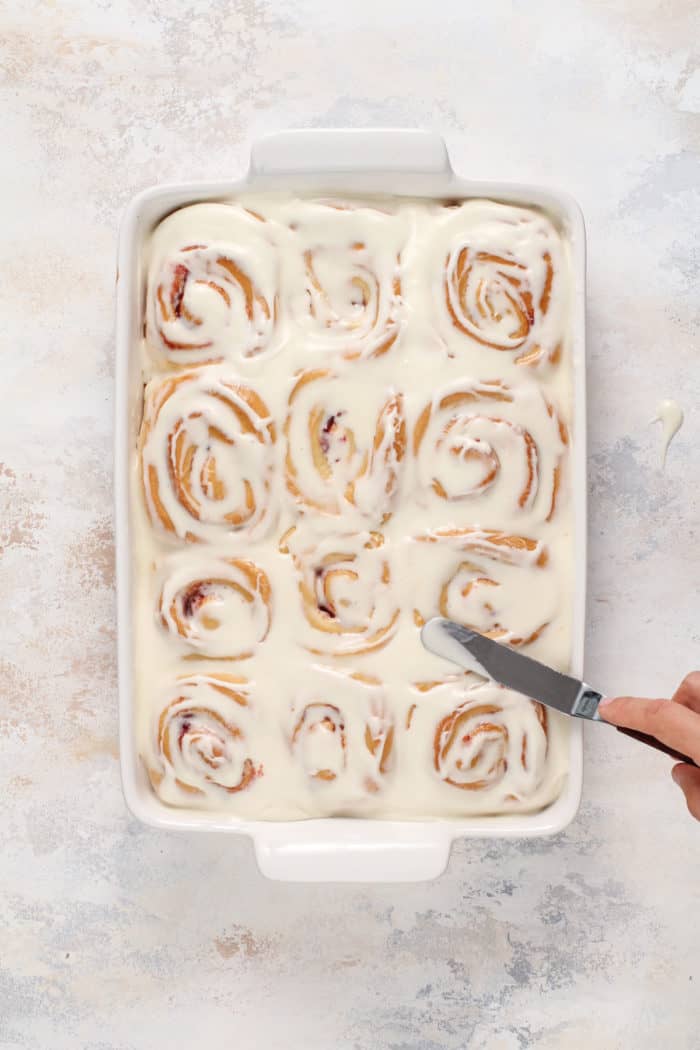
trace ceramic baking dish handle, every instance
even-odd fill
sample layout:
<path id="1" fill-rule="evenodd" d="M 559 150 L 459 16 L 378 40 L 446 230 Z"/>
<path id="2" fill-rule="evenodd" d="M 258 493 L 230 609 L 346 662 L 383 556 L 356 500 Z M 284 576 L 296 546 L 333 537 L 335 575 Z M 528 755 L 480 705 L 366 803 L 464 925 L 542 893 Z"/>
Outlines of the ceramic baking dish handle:
<path id="1" fill-rule="evenodd" d="M 254 840 L 257 864 L 263 875 L 274 880 L 303 882 L 398 882 L 421 881 L 436 878 L 445 870 L 449 859 L 451 840 L 447 829 L 436 824 L 426 832 L 425 825 L 407 824 L 394 834 L 381 833 L 388 825 L 377 821 L 378 829 L 368 829 L 366 822 L 359 824 L 355 833 L 352 821 L 343 821 L 340 829 L 337 821 L 324 821 L 322 830 L 315 821 L 308 825 L 308 831 L 303 831 L 297 826 L 293 837 L 284 829 L 256 834 Z"/>
<path id="2" fill-rule="evenodd" d="M 343 174 L 398 173 L 449 178 L 453 174 L 444 140 L 437 134 L 421 130 L 397 129 L 300 129 L 267 135 L 254 143 L 251 152 L 250 176 L 311 175 Z"/>

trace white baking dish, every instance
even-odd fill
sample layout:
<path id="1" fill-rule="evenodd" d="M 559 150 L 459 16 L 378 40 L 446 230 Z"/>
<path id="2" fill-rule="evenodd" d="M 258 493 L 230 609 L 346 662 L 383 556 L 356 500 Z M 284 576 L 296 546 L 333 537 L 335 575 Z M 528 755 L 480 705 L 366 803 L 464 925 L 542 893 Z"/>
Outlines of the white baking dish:
<path id="1" fill-rule="evenodd" d="M 560 221 L 571 243 L 574 289 L 572 326 L 574 383 L 573 470 L 576 557 L 572 665 L 573 673 L 582 674 L 585 613 L 586 549 L 585 286 L 585 237 L 582 215 L 576 203 L 566 195 L 533 186 L 467 181 L 453 173 L 443 140 L 433 133 L 399 130 L 303 130 L 270 135 L 253 146 L 249 173 L 243 180 L 163 186 L 147 190 L 131 200 L 120 231 L 117 298 L 115 495 L 116 499 L 121 769 L 125 798 L 132 813 L 146 824 L 167 829 L 216 831 L 250 835 L 253 841 L 258 865 L 265 876 L 284 880 L 406 881 L 436 878 L 447 866 L 452 842 L 458 838 L 514 838 L 543 836 L 561 831 L 576 815 L 582 787 L 582 725 L 572 721 L 569 776 L 562 795 L 543 812 L 452 820 L 405 822 L 352 819 L 325 819 L 278 823 L 243 821 L 223 814 L 181 811 L 167 807 L 153 794 L 136 752 L 132 698 L 131 546 L 129 468 L 138 429 L 141 386 L 137 351 L 142 325 L 145 278 L 142 269 L 142 244 L 153 227 L 173 209 L 196 202 L 226 198 L 245 189 L 276 189 L 355 193 L 374 192 L 443 198 L 484 197 L 544 207 Z"/>

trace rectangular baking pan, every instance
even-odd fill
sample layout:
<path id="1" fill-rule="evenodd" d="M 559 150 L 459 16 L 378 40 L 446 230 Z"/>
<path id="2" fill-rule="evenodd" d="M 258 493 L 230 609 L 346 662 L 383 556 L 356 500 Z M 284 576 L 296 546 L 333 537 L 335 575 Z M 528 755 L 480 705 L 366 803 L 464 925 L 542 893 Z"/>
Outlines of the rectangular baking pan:
<path id="1" fill-rule="evenodd" d="M 560 223 L 570 244 L 573 288 L 571 321 L 574 401 L 572 437 L 575 574 L 571 667 L 574 674 L 582 676 L 585 616 L 586 548 L 585 239 L 583 219 L 578 205 L 568 195 L 532 185 L 467 181 L 453 172 L 443 139 L 423 130 L 293 130 L 266 137 L 253 144 L 249 172 L 242 180 L 160 186 L 143 191 L 131 201 L 124 216 L 119 237 L 117 289 L 115 465 L 116 538 L 121 775 L 125 799 L 133 815 L 146 824 L 165 829 L 234 833 L 251 836 L 259 869 L 270 878 L 298 881 L 411 881 L 435 878 L 447 867 L 452 842 L 459 838 L 510 839 L 550 835 L 560 831 L 576 816 L 582 788 L 582 727 L 572 719 L 568 777 L 560 798 L 541 812 L 418 822 L 331 818 L 292 822 L 247 821 L 219 813 L 191 812 L 169 808 L 154 795 L 138 756 L 134 727 L 131 581 L 130 474 L 140 419 L 141 381 L 139 355 L 146 281 L 143 269 L 143 242 L 160 220 L 179 207 L 203 201 L 224 200 L 244 191 L 284 190 L 311 193 L 385 193 L 448 199 L 482 197 L 544 208 Z"/>

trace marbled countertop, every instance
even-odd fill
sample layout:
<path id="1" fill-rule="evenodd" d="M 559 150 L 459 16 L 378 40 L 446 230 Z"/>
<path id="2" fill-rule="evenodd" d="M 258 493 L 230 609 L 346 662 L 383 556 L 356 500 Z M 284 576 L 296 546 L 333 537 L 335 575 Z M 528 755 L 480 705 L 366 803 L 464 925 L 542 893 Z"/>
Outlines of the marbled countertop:
<path id="1" fill-rule="evenodd" d="M 489 4 L 298 0 L 56 2 L 5 5 L 0 46 L 2 214 L 2 356 L 0 362 L 0 586 L 5 614 L 0 646 L 0 1046 L 5 1050 L 151 1050 L 162 1047 L 373 1050 L 614 1050 L 700 1047 L 700 826 L 690 821 L 665 759 L 599 727 L 587 733 L 585 796 L 578 820 L 549 842 L 460 843 L 442 880 L 411 886 L 303 886 L 264 882 L 245 839 L 190 838 L 139 827 L 125 811 L 118 776 L 111 478 L 115 236 L 127 199 L 150 183 L 240 174 L 255 135 L 289 125 L 429 126 L 445 134 L 456 169 L 468 176 L 538 182 L 567 189 L 582 203 L 589 231 L 590 533 L 588 674 L 608 690 L 665 695 L 700 658 L 698 497 L 700 425 L 700 23 L 697 2 L 626 0 Z M 659 432 L 648 425 L 659 397 L 677 397 L 687 418 L 661 472 Z"/>

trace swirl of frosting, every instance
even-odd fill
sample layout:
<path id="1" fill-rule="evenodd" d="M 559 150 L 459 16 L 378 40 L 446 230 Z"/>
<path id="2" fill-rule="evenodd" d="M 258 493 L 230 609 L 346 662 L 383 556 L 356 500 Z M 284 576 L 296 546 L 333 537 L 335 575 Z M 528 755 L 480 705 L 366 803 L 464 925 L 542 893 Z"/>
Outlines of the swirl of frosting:
<path id="1" fill-rule="evenodd" d="M 168 573 L 163 583 L 158 602 L 158 617 L 163 627 L 193 655 L 239 660 L 251 657 L 259 644 L 264 641 L 269 631 L 271 614 L 271 585 L 266 573 L 251 561 L 203 553 L 199 558 L 189 554 L 174 556 L 168 563 Z"/>
<path id="2" fill-rule="evenodd" d="M 305 547 L 302 537 L 293 534 L 285 539 L 281 550 L 291 552 L 298 575 L 300 595 L 306 630 L 301 639 L 306 649 L 314 654 L 341 657 L 371 652 L 384 646 L 394 636 L 400 612 L 392 591 L 390 562 L 383 548 L 385 538 L 379 533 L 364 532 L 324 538 Z"/>
<path id="3" fill-rule="evenodd" d="M 435 615 L 446 617 L 489 637 L 514 646 L 526 645 L 536 641 L 556 615 L 558 607 L 557 578 L 549 561 L 547 548 L 540 542 L 528 537 L 472 528 L 461 529 L 446 527 L 416 537 L 419 543 L 427 545 L 422 567 L 426 582 L 417 596 L 414 619 L 418 627 Z"/>
<path id="4" fill-rule="evenodd" d="M 511 387 L 499 381 L 467 381 L 457 382 L 438 392 L 420 413 L 413 432 L 413 444 L 419 483 L 424 494 L 432 491 L 440 500 L 479 502 L 479 514 L 494 523 L 511 521 L 514 514 L 528 516 L 538 521 L 552 519 L 561 485 L 563 463 L 569 440 L 567 428 L 551 404 L 534 383 Z"/>
<path id="5" fill-rule="evenodd" d="M 380 524 L 388 520 L 399 481 L 399 474 L 406 447 L 406 431 L 401 394 L 368 388 L 360 377 L 344 376 L 323 369 L 305 371 L 297 379 L 289 398 L 289 410 L 284 427 L 287 444 L 285 464 L 287 489 L 302 512 L 311 509 L 330 516 L 342 517 L 349 524 Z"/>
<path id="6" fill-rule="evenodd" d="M 336 790 L 330 804 L 342 809 L 343 803 L 376 795 L 381 789 L 385 778 L 393 767 L 394 719 L 387 713 L 380 682 L 372 676 L 360 673 L 341 675 L 325 672 L 326 680 L 314 681 L 297 700 L 293 706 L 293 727 L 290 740 L 292 752 L 305 777 L 324 786 L 325 793 L 334 781 Z M 306 696 L 320 697 L 328 689 L 339 703 L 331 703 L 324 697 L 306 701 Z"/>
<path id="7" fill-rule="evenodd" d="M 406 237 L 405 224 L 395 217 L 376 209 L 339 202 L 306 202 L 290 215 L 290 224 L 297 250 L 297 261 L 289 276 L 292 315 L 303 334 L 305 345 L 326 354 L 336 352 L 346 359 L 378 357 L 386 353 L 397 340 L 402 323 L 401 254 Z"/>
<path id="8" fill-rule="evenodd" d="M 549 361 L 556 364 L 561 354 L 566 314 L 566 258 L 559 233 L 544 213 L 488 201 L 469 201 L 446 213 L 447 246 L 445 251 L 442 296 L 447 320 L 454 330 L 486 348 L 512 354 L 515 364 L 533 366 Z"/>
<path id="9" fill-rule="evenodd" d="M 262 767 L 251 757 L 243 728 L 248 712 L 249 702 L 245 679 L 226 674 L 214 675 L 198 674 L 179 678 L 171 691 L 170 699 L 159 715 L 155 729 L 155 758 L 147 761 L 150 780 L 155 790 L 163 800 L 173 804 L 187 804 L 187 796 L 215 797 L 219 794 L 234 794 L 249 788 L 262 773 Z"/>
<path id="10" fill-rule="evenodd" d="M 270 493 L 276 432 L 265 403 L 253 388 L 227 378 L 210 368 L 150 382 L 146 388 L 140 442 L 143 487 L 146 507 L 151 522 L 162 531 L 188 541 L 213 540 L 238 533 L 248 536 L 259 534 L 270 523 Z"/>
<path id="11" fill-rule="evenodd" d="M 175 366 L 211 363 L 227 359 L 245 360 L 267 352 L 272 344 L 277 322 L 277 262 L 265 220 L 247 210 L 229 205 L 201 205 L 175 212 L 157 230 L 151 252 L 146 310 L 146 337 L 149 347 L 168 364 Z M 195 213 L 199 237 L 207 237 L 207 242 L 192 244 L 184 240 Z"/>
<path id="12" fill-rule="evenodd" d="M 546 709 L 540 704 L 492 684 L 476 686 L 468 689 L 450 684 L 436 686 L 430 698 L 437 708 L 446 703 L 449 709 L 438 721 L 433 736 L 433 767 L 436 774 L 444 783 L 464 791 L 481 791 L 498 788 L 508 800 L 526 799 L 536 790 L 543 778 L 548 746 L 548 729 Z"/>

